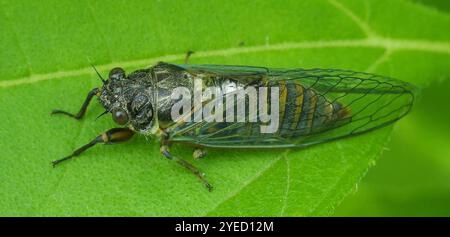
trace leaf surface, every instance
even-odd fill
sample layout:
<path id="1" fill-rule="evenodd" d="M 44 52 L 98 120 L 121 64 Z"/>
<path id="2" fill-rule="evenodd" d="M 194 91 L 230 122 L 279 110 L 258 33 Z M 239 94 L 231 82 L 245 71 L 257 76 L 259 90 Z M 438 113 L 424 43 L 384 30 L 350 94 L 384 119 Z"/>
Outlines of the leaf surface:
<path id="1" fill-rule="evenodd" d="M 178 144 L 172 151 L 192 162 L 206 173 L 215 190 L 209 194 L 192 174 L 159 155 L 159 144 L 140 135 L 124 145 L 95 147 L 81 156 L 54 169 L 49 161 L 65 156 L 100 133 L 114 126 L 111 118 L 94 119 L 102 110 L 98 103 L 92 103 L 85 118 L 79 122 L 63 117 L 50 117 L 49 112 L 56 107 L 76 112 L 89 89 L 101 85 L 88 63 L 92 62 L 105 76 L 111 67 L 122 66 L 128 71 L 149 66 L 159 61 L 181 63 L 187 50 L 195 51 L 190 63 L 228 64 L 294 68 L 337 68 L 374 72 L 412 82 L 422 87 L 449 74 L 450 52 L 450 16 L 408 1 L 283 1 L 210 1 L 116 1 L 112 4 L 105 1 L 81 1 L 76 5 L 69 1 L 9 1 L 1 0 L 0 27 L 3 31 L 0 40 L 0 135 L 0 216 L 119 216 L 210 216 L 225 215 L 254 216 L 315 216 L 330 215 L 347 194 L 353 190 L 386 145 L 391 128 L 386 128 L 364 135 L 300 150 L 249 151 L 211 150 L 203 160 L 194 161 L 190 158 L 192 149 Z"/>

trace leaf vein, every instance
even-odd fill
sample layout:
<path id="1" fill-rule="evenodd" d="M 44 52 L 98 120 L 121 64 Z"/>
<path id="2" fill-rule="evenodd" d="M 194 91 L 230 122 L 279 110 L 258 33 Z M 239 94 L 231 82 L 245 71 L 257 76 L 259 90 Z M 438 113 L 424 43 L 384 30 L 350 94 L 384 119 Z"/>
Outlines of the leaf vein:
<path id="1" fill-rule="evenodd" d="M 372 63 L 368 68 L 367 66 L 366 72 L 368 72 L 372 73 L 381 65 L 389 60 L 393 53 L 393 50 L 392 50 L 388 48 L 381 54 L 379 58 Z"/>
<path id="2" fill-rule="evenodd" d="M 350 18 L 364 33 L 368 38 L 375 38 L 377 34 L 371 29 L 367 22 L 364 21 L 355 14 L 349 9 L 339 2 L 335 0 L 329 0 L 327 1 L 337 9 Z"/>
<path id="3" fill-rule="evenodd" d="M 283 200 L 283 204 L 280 212 L 280 216 L 284 216 L 285 210 L 287 207 L 288 196 L 290 191 L 290 185 L 291 181 L 290 172 L 290 163 L 287 156 L 284 156 L 284 159 L 286 163 L 286 185 L 285 192 Z"/>
<path id="4" fill-rule="evenodd" d="M 239 192 L 252 183 L 256 180 L 266 172 L 277 163 L 291 151 L 291 149 L 287 149 L 285 152 L 271 161 L 268 165 L 255 174 L 254 176 L 247 180 L 243 182 L 243 184 L 239 186 L 236 190 L 232 192 L 226 197 L 221 201 L 216 204 L 213 208 L 202 215 L 203 216 L 207 216 L 215 210 L 222 204 L 226 202 L 239 194 Z"/>

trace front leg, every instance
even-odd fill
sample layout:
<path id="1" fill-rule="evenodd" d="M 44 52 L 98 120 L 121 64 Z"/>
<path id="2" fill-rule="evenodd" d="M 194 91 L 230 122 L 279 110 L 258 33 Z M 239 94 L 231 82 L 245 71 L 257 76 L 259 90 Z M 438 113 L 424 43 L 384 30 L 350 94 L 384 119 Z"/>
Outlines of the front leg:
<path id="1" fill-rule="evenodd" d="M 197 168 L 188 162 L 180 158 L 173 156 L 169 151 L 168 147 L 167 142 L 163 140 L 162 143 L 160 150 L 161 154 L 167 158 L 176 162 L 180 165 L 192 172 L 195 176 L 197 176 L 207 189 L 211 192 L 213 188 L 211 184 L 204 178 L 205 174 L 203 173 Z"/>
<path id="2" fill-rule="evenodd" d="M 51 112 L 52 115 L 57 114 L 63 114 L 73 118 L 77 120 L 80 120 L 85 114 L 88 106 L 93 97 L 97 95 L 98 96 L 100 92 L 100 89 L 98 88 L 93 88 L 88 94 L 80 109 L 77 114 L 73 114 L 62 110 L 56 109 Z"/>
<path id="3" fill-rule="evenodd" d="M 60 163 L 67 160 L 79 155 L 91 147 L 99 143 L 108 144 L 113 144 L 126 141 L 130 139 L 134 134 L 135 133 L 131 130 L 127 128 L 113 128 L 101 134 L 88 143 L 74 151 L 72 154 L 63 158 L 52 162 L 53 166 L 55 166 Z"/>

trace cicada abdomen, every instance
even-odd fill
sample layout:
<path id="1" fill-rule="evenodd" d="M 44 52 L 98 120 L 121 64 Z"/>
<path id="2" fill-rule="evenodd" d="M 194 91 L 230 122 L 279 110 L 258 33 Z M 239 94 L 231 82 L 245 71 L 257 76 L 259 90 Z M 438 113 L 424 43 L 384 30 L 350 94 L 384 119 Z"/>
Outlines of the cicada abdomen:
<path id="1" fill-rule="evenodd" d="M 277 81 L 273 83 L 268 83 L 273 87 L 277 86 L 280 88 L 279 105 L 279 122 L 280 126 L 277 134 L 284 138 L 291 138 L 308 135 L 319 132 L 325 129 L 338 124 L 342 124 L 346 119 L 350 117 L 350 108 L 343 106 L 340 102 L 331 100 L 324 96 L 320 95 L 318 91 L 304 86 L 299 82 L 293 80 L 291 81 Z"/>

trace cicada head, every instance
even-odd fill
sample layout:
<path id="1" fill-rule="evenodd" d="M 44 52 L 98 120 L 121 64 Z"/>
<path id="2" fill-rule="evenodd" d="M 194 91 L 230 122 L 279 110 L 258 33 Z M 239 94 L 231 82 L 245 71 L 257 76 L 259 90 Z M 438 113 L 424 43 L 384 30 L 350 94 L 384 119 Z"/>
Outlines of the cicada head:
<path id="1" fill-rule="evenodd" d="M 106 110 L 112 114 L 112 118 L 118 125 L 127 126 L 133 130 L 139 132 L 146 132 L 152 127 L 154 114 L 153 105 L 153 96 L 151 74 L 149 70 L 138 70 L 127 76 L 122 68 L 115 68 L 110 71 L 108 80 L 105 81 L 103 86 L 101 89 L 100 102 Z"/>

